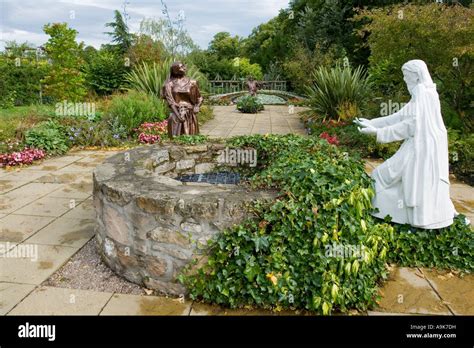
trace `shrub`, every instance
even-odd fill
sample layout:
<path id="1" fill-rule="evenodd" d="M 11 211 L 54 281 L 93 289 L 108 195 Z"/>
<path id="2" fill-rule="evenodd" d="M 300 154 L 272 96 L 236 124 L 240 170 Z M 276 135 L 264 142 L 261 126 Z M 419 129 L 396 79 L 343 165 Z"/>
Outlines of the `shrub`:
<path id="1" fill-rule="evenodd" d="M 60 121 L 64 127 L 66 136 L 70 144 L 74 146 L 87 147 L 95 147 L 122 146 L 124 142 L 128 140 L 128 132 L 125 127 L 120 124 L 117 119 L 109 116 L 105 116 L 99 120 L 95 121 L 84 118 L 70 117 L 61 118 Z"/>
<path id="2" fill-rule="evenodd" d="M 187 145 L 194 145 L 206 143 L 209 139 L 207 136 L 203 135 L 180 135 L 182 136 L 173 137 L 172 141 L 175 143 Z"/>
<path id="3" fill-rule="evenodd" d="M 156 122 L 164 120 L 167 116 L 167 107 L 163 101 L 154 96 L 134 91 L 130 91 L 126 94 L 114 95 L 108 107 L 107 113 L 112 119 L 117 118 L 118 122 L 125 127 L 128 134 L 132 134 L 135 129 L 145 122 Z"/>
<path id="4" fill-rule="evenodd" d="M 259 158 L 259 170 L 251 180 L 255 186 L 277 188 L 282 194 L 272 202 L 257 204 L 252 211 L 254 218 L 223 232 L 211 244 L 208 262 L 200 269 L 180 278 L 188 287 L 192 298 L 235 307 L 248 305 L 261 307 L 306 309 L 326 314 L 337 309 L 344 311 L 354 308 L 362 310 L 375 303 L 378 281 L 386 275 L 385 262 L 389 239 L 393 230 L 388 224 L 375 224 L 370 212 L 373 193 L 369 176 L 365 173 L 363 164 L 352 157 L 346 156 L 334 146 L 329 145 L 326 141 L 294 136 L 271 136 L 238 137 L 231 140 L 229 146 L 256 148 Z M 334 243 L 360 247 L 367 251 L 362 258 L 355 256 L 346 258 L 328 257 L 328 250 Z"/>
<path id="5" fill-rule="evenodd" d="M 214 118 L 213 109 L 214 108 L 210 105 L 201 105 L 200 110 L 200 111 L 198 114 L 198 119 L 199 125 L 201 125 L 210 120 Z"/>
<path id="6" fill-rule="evenodd" d="M 125 65 L 124 58 L 118 55 L 116 52 L 102 50 L 93 55 L 89 63 L 87 64 L 85 69 L 86 73 L 86 79 L 89 86 L 99 95 L 108 95 L 121 88 L 125 80 L 125 75 L 127 68 Z"/>
<path id="7" fill-rule="evenodd" d="M 466 7 L 459 5 L 432 3 L 423 5 L 406 3 L 388 7 L 367 9 L 356 16 L 356 20 L 360 20 L 366 23 L 360 30 L 360 34 L 368 38 L 368 43 L 371 53 L 369 60 L 371 73 L 381 78 L 377 80 L 377 88 L 382 95 L 388 92 L 392 94 L 394 90 L 402 91 L 408 95 L 400 68 L 404 63 L 412 59 L 420 59 L 426 62 L 442 99 L 446 101 L 462 118 L 464 125 L 473 129 L 472 107 L 469 105 L 474 98 L 472 86 L 474 49 L 471 39 L 474 35 L 474 25 L 472 18 L 474 11 L 473 7 Z"/>
<path id="8" fill-rule="evenodd" d="M 458 218 L 451 227 L 436 232 L 411 229 L 416 235 L 412 236 L 401 226 L 395 228 L 388 223 L 372 217 L 373 207 L 371 201 L 374 195 L 372 181 L 364 169 L 364 163 L 356 157 L 350 156 L 323 140 L 293 136 L 264 136 L 256 135 L 230 139 L 228 146 L 243 148 L 248 147 L 256 149 L 259 157 L 259 163 L 251 180 L 252 186 L 277 189 L 281 194 L 271 202 L 259 202 L 248 208 L 251 218 L 238 225 L 226 230 L 209 243 L 209 255 L 201 268 L 190 266 L 178 279 L 189 288 L 191 298 L 233 307 L 254 306 L 277 309 L 306 309 L 327 315 L 337 310 L 347 313 L 350 309 L 365 310 L 376 304 L 379 282 L 387 277 L 387 260 L 394 260 L 408 266 L 437 266 L 472 271 L 474 267 L 472 246 L 474 242 L 474 232 Z M 442 260 L 445 253 L 452 252 L 455 247 L 458 252 Z"/>
<path id="9" fill-rule="evenodd" d="M 473 165 L 474 161 L 474 134 L 472 133 L 465 135 L 460 131 L 452 130 L 448 130 L 449 140 L 450 169 L 455 173 L 457 177 L 464 180 L 471 185 L 474 185 L 474 169 Z"/>
<path id="10" fill-rule="evenodd" d="M 257 97 L 252 96 L 248 95 L 250 96 L 241 97 L 237 104 L 237 108 L 240 112 L 245 113 L 257 113 L 260 111 L 264 110 L 264 105 L 259 101 Z"/>
<path id="11" fill-rule="evenodd" d="M 26 132 L 25 141 L 26 145 L 32 148 L 41 149 L 45 151 L 49 155 L 58 155 L 63 154 L 67 151 L 69 147 L 66 138 L 64 128 L 58 124 L 53 121 L 46 121 L 33 128 Z"/>
<path id="12" fill-rule="evenodd" d="M 367 102 L 369 95 L 371 84 L 366 74 L 361 67 L 354 69 L 347 67 L 342 68 L 339 64 L 334 68 L 321 67 L 312 74 L 313 80 L 312 85 L 308 86 L 307 91 L 310 106 L 320 117 L 340 120 L 341 119 L 350 119 L 358 115 Z"/>

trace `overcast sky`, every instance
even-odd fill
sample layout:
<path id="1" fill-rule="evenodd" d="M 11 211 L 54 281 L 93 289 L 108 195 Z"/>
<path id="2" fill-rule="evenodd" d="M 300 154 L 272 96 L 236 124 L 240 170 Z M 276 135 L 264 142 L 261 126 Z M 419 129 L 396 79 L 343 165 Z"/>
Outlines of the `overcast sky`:
<path id="1" fill-rule="evenodd" d="M 6 41 L 15 40 L 19 42 L 27 41 L 34 44 L 39 45 L 47 41 L 47 36 L 43 33 L 42 29 L 45 24 L 51 22 L 67 22 L 70 26 L 78 31 L 78 41 L 84 41 L 86 45 L 98 47 L 109 40 L 108 36 L 103 33 L 110 28 L 105 28 L 104 24 L 113 20 L 113 11 L 117 9 L 123 11 L 124 0 L 0 0 L 0 50 L 4 47 Z M 234 35 L 247 36 L 255 26 L 265 22 L 277 15 L 280 9 L 288 6 L 289 0 L 165 0 L 172 18 L 176 18 L 182 9 L 186 19 L 185 24 L 193 39 L 200 47 L 207 48 L 209 42 L 216 33 L 222 31 L 227 31 Z M 128 0 L 127 11 L 130 17 L 128 23 L 132 32 L 137 32 L 141 19 L 153 17 L 157 18 L 162 16 L 160 0 Z"/>

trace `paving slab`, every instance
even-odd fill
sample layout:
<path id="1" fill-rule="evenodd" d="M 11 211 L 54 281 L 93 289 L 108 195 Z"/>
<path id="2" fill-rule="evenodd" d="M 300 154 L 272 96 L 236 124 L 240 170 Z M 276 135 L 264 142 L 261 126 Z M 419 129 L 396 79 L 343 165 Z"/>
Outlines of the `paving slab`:
<path id="1" fill-rule="evenodd" d="M 93 163 L 78 162 L 74 162 L 74 163 L 64 167 L 57 171 L 57 173 L 92 173 L 93 169 L 98 165 Z"/>
<path id="2" fill-rule="evenodd" d="M 60 217 L 27 240 L 28 243 L 67 246 L 71 246 L 79 248 L 81 247 L 94 236 L 95 221 L 86 219 L 71 219 Z"/>
<path id="3" fill-rule="evenodd" d="M 58 217 L 62 215 L 71 209 L 73 205 L 77 205 L 81 202 L 73 199 L 63 198 L 43 197 L 27 205 L 22 208 L 15 211 L 15 214 L 20 215 L 43 216 Z"/>
<path id="4" fill-rule="evenodd" d="M 33 170 L 26 170 L 20 169 L 16 170 L 10 171 L 8 175 L 2 176 L 2 180 L 26 181 L 32 181 L 46 174 L 48 172 L 43 171 Z"/>
<path id="5" fill-rule="evenodd" d="M 29 204 L 38 198 L 30 195 L 26 196 L 16 196 L 10 192 L 0 196 L 0 214 L 9 214 Z"/>
<path id="6" fill-rule="evenodd" d="M 162 297 L 135 295 L 114 294 L 103 310 L 100 315 L 158 315 L 162 316 L 167 315 L 171 315 L 175 316 L 180 315 L 189 315 L 191 307 L 191 302 L 178 299 Z"/>
<path id="7" fill-rule="evenodd" d="M 85 178 L 91 175 L 91 174 L 83 172 L 64 172 L 60 173 L 56 172 L 54 173 L 48 173 L 41 177 L 36 179 L 35 182 L 42 183 L 49 183 L 60 184 L 78 182 L 82 181 Z"/>
<path id="8" fill-rule="evenodd" d="M 36 289 L 18 304 L 8 315 L 98 315 L 112 295 L 112 293 L 107 293 L 84 290 L 57 288 L 43 286 Z"/>
<path id="9" fill-rule="evenodd" d="M 36 216 L 20 215 L 10 214 L 0 219 L 0 241 L 4 242 L 8 241 L 13 242 L 21 242 L 28 238 L 47 225 L 55 219 L 52 217 L 44 217 Z"/>
<path id="10" fill-rule="evenodd" d="M 380 291 L 382 298 L 378 304 L 379 308 L 374 308 L 375 311 L 381 312 L 398 313 L 415 314 L 438 315 L 452 315 L 448 308 L 443 302 L 441 298 L 436 294 L 422 273 L 416 269 L 403 267 L 401 268 L 395 268 L 391 273 L 389 279 L 384 285 Z"/>
<path id="11" fill-rule="evenodd" d="M 0 179 L 0 194 L 5 193 L 6 193 L 24 185 L 25 185 L 30 181 L 12 180 L 13 179 L 7 180 L 3 180 L 1 177 Z"/>
<path id="12" fill-rule="evenodd" d="M 447 305 L 455 315 L 474 315 L 474 274 L 466 274 L 462 275 L 447 271 L 441 271 L 424 268 L 423 267 L 422 272 L 433 287 L 443 300 L 443 303 Z"/>
<path id="13" fill-rule="evenodd" d="M 87 199 L 75 206 L 75 208 L 69 211 L 63 216 L 64 218 L 73 219 L 91 219 L 95 220 L 96 216 L 95 214 L 95 210 L 92 199 Z"/>
<path id="14" fill-rule="evenodd" d="M 305 109 L 303 108 L 296 110 L 294 114 L 290 114 L 287 106 L 274 106 L 266 105 L 264 111 L 257 114 L 244 114 L 237 111 L 235 106 L 226 106 L 214 107 L 214 112 L 215 118 L 211 121 L 204 124 L 201 128 L 201 133 L 209 136 L 213 138 L 219 137 L 223 138 L 241 135 L 252 134 L 282 134 L 297 133 L 303 135 L 307 134 L 304 127 L 298 116 L 297 112 Z"/>
<path id="15" fill-rule="evenodd" d="M 53 273 L 77 251 L 77 248 L 60 246 L 41 245 L 37 244 L 21 243 L 10 249 L 9 254 L 0 257 L 0 282 L 10 282 L 37 285 L 41 284 L 45 280 Z"/>
<path id="16" fill-rule="evenodd" d="M 0 282 L 0 315 L 4 315 L 8 313 L 11 309 L 31 292 L 33 291 L 35 287 L 34 285 L 22 284 L 14 283 Z"/>
<path id="17" fill-rule="evenodd" d="M 84 179 L 83 181 L 70 183 L 60 184 L 58 189 L 48 194 L 46 197 L 67 198 L 73 198 L 79 200 L 84 200 L 92 196 L 93 185 L 92 182 L 87 181 Z"/>
<path id="18" fill-rule="evenodd" d="M 265 316 L 290 315 L 304 315 L 302 314 L 312 315 L 303 311 L 286 311 L 276 312 L 268 310 L 258 309 L 248 309 L 244 308 L 238 309 L 231 309 L 215 305 L 207 304 L 206 303 L 194 302 L 192 305 L 190 316 Z"/>

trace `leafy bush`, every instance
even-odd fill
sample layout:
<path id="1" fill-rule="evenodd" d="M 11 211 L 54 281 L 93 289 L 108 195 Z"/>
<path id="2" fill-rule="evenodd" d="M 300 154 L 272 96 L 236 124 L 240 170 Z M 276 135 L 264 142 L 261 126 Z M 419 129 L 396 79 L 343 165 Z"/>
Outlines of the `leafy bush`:
<path id="1" fill-rule="evenodd" d="M 132 134 L 135 129 L 145 122 L 156 122 L 164 120 L 167 116 L 168 109 L 163 101 L 154 96 L 134 91 L 130 91 L 126 94 L 113 96 L 108 107 L 107 113 L 112 119 L 117 118 L 118 122 L 125 127 L 128 134 Z"/>
<path id="2" fill-rule="evenodd" d="M 347 67 L 342 68 L 339 64 L 334 68 L 321 67 L 313 73 L 313 83 L 307 89 L 310 107 L 324 119 L 327 118 L 341 120 L 351 119 L 359 114 L 361 109 L 365 106 L 369 96 L 371 84 L 366 74 L 361 67 L 354 69 Z"/>
<path id="3" fill-rule="evenodd" d="M 370 64 L 370 71 L 377 79 L 377 88 L 381 96 L 388 92 L 392 94 L 394 90 L 402 91 L 408 95 L 400 68 L 404 63 L 412 59 L 420 59 L 426 62 L 442 99 L 446 101 L 462 118 L 464 125 L 474 129 L 471 102 L 474 98 L 472 84 L 474 75 L 473 70 L 474 47 L 470 38 L 474 36 L 474 24 L 472 20 L 474 8 L 457 5 L 441 4 L 433 2 L 425 5 L 415 4 L 400 4 L 388 7 L 367 9 L 356 16 L 356 20 L 364 21 L 365 25 L 360 29 L 360 34 L 367 38 L 371 53 L 369 60 Z"/>
<path id="4" fill-rule="evenodd" d="M 191 298 L 233 307 L 254 306 L 278 309 L 290 308 L 306 309 L 327 315 L 335 311 L 345 312 L 351 309 L 365 310 L 376 304 L 379 282 L 387 277 L 386 260 L 394 260 L 408 266 L 438 266 L 472 271 L 474 232 L 457 218 L 453 226 L 437 232 L 437 238 L 431 238 L 433 230 L 412 236 L 397 226 L 395 231 L 390 224 L 372 217 L 373 208 L 371 203 L 374 193 L 370 177 L 365 173 L 363 162 L 320 140 L 295 136 L 255 136 L 236 137 L 229 141 L 229 146 L 256 149 L 260 160 L 251 181 L 256 187 L 277 189 L 282 194 L 271 202 L 260 202 L 249 208 L 251 218 L 238 225 L 226 230 L 209 243 L 209 254 L 204 264 L 199 268 L 191 266 L 178 278 L 189 289 Z M 458 248 L 454 257 L 448 256 L 442 261 L 441 257 L 454 248 Z M 338 246 L 344 248 L 342 253 L 337 251 Z"/>
<path id="5" fill-rule="evenodd" d="M 250 96 L 241 97 L 237 104 L 237 108 L 240 112 L 245 113 L 257 113 L 260 111 L 264 110 L 264 105 L 259 101 L 257 97 L 248 95 Z"/>
<path id="6" fill-rule="evenodd" d="M 211 252 L 207 263 L 200 269 L 180 278 L 188 287 L 192 298 L 237 307 L 248 305 L 277 308 L 302 308 L 327 314 L 337 309 L 344 311 L 354 308 L 362 310 L 375 303 L 378 281 L 386 275 L 385 259 L 388 248 L 388 241 L 394 229 L 386 224 L 375 224 L 370 212 L 373 193 L 369 176 L 365 173 L 363 164 L 351 157 L 346 156 L 334 146 L 329 145 L 326 141 L 289 135 L 285 136 L 257 136 L 239 137 L 232 140 L 228 146 L 256 148 L 259 158 L 259 170 L 251 181 L 258 187 L 277 187 L 282 194 L 271 203 L 259 203 L 252 212 L 255 217 L 219 235 L 210 247 Z M 363 248 L 364 255 L 342 258 L 326 256 L 333 243 Z"/>
<path id="7" fill-rule="evenodd" d="M 453 130 L 448 131 L 449 144 L 450 168 L 459 178 L 464 180 L 471 185 L 474 185 L 474 134 L 472 133 L 465 135 L 460 131 Z"/>
<path id="8" fill-rule="evenodd" d="M 206 143 L 209 139 L 207 136 L 203 135 L 180 135 L 182 136 L 173 137 L 172 141 L 175 143 L 186 145 L 194 145 Z"/>
<path id="9" fill-rule="evenodd" d="M 125 80 L 125 75 L 127 68 L 125 65 L 124 59 L 114 52 L 105 50 L 102 50 L 93 55 L 90 61 L 86 66 L 85 70 L 86 74 L 86 80 L 89 86 L 99 95 L 106 95 L 111 94 L 122 86 Z"/>
<path id="10" fill-rule="evenodd" d="M 437 230 L 427 230 L 417 229 L 407 225 L 394 225 L 396 231 L 394 242 L 388 253 L 388 257 L 391 262 L 397 262 L 400 266 L 417 267 L 434 267 L 442 269 L 456 269 L 469 272 L 474 271 L 474 237 L 473 232 L 469 226 L 465 224 L 465 216 L 459 215 L 455 220 L 453 225 L 448 228 Z"/>
<path id="11" fill-rule="evenodd" d="M 332 120 L 326 121 L 322 121 L 310 119 L 306 123 L 310 130 L 310 134 L 317 136 L 321 136 L 321 134 L 326 133 L 333 137 L 335 136 L 338 141 L 338 144 L 346 151 L 357 154 L 362 157 L 382 158 L 386 159 L 392 156 L 398 149 L 401 142 L 397 142 L 384 144 L 377 143 L 375 137 L 362 134 L 358 131 L 357 126 L 351 123 L 343 122 L 336 122 Z"/>
<path id="12" fill-rule="evenodd" d="M 198 119 L 199 125 L 201 125 L 210 120 L 214 118 L 213 109 L 211 105 L 206 105 L 202 104 L 200 108 L 200 112 L 198 114 Z"/>
<path id="13" fill-rule="evenodd" d="M 49 155 L 57 155 L 64 154 L 69 148 L 64 129 L 61 125 L 58 124 L 53 121 L 46 121 L 33 128 L 26 132 L 25 141 L 26 145 L 31 148 L 41 149 L 45 151 Z"/>
<path id="14" fill-rule="evenodd" d="M 121 146 L 127 139 L 128 133 L 124 126 L 121 125 L 116 118 L 106 117 L 97 122 L 91 121 L 84 118 L 68 117 L 60 120 L 65 129 L 66 136 L 71 145 L 83 147 L 96 147 Z"/>

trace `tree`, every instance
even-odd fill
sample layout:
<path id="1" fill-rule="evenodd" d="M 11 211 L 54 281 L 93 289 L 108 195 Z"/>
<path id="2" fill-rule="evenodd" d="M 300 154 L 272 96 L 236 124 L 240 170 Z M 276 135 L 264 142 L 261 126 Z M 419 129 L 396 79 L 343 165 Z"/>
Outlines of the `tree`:
<path id="1" fill-rule="evenodd" d="M 368 32 L 368 44 L 372 53 L 370 57 L 370 71 L 380 88 L 386 90 L 388 85 L 393 91 L 402 91 L 407 94 L 400 69 L 406 61 L 413 59 L 421 59 L 426 62 L 442 99 L 448 103 L 464 120 L 467 126 L 473 127 L 468 110 L 472 110 L 471 102 L 474 98 L 474 91 L 472 87 L 474 72 L 474 47 L 471 40 L 474 35 L 474 24 L 472 20 L 474 9 L 460 6 L 449 6 L 442 4 L 433 3 L 426 5 L 398 5 L 393 7 L 368 10 L 361 13 L 359 17 L 369 17 L 371 21 L 362 30 Z"/>
<path id="2" fill-rule="evenodd" d="M 127 56 L 130 60 L 130 64 L 133 66 L 139 64 L 143 62 L 147 63 L 151 63 L 155 62 L 158 63 L 162 61 L 166 53 L 164 45 L 160 41 L 154 40 L 148 35 L 144 34 L 140 34 L 135 36 L 133 43 L 128 52 Z"/>
<path id="3" fill-rule="evenodd" d="M 240 56 L 241 50 L 241 40 L 238 35 L 233 37 L 227 32 L 220 32 L 215 34 L 212 40 L 209 45 L 209 52 L 216 55 L 218 59 L 231 59 Z"/>
<path id="4" fill-rule="evenodd" d="M 132 42 L 132 36 L 129 32 L 129 29 L 123 18 L 121 13 L 117 9 L 114 12 L 114 21 L 105 24 L 105 26 L 113 29 L 113 32 L 105 32 L 112 37 L 112 41 L 116 44 L 115 46 L 120 53 L 124 54 L 128 51 L 131 46 Z"/>
<path id="5" fill-rule="evenodd" d="M 115 52 L 106 49 L 102 49 L 93 56 L 85 68 L 86 76 L 88 85 L 99 95 L 108 95 L 119 89 L 125 81 L 125 74 L 128 70 L 124 63 L 123 59 L 117 56 Z"/>
<path id="6" fill-rule="evenodd" d="M 84 97 L 86 93 L 84 86 L 85 81 L 84 74 L 79 70 L 83 62 L 81 56 L 83 48 L 83 43 L 77 44 L 76 39 L 77 31 L 68 27 L 66 23 L 55 23 L 53 24 L 48 24 L 44 26 L 44 32 L 51 37 L 44 46 L 44 50 L 51 61 L 52 66 L 48 74 L 43 80 L 45 87 L 45 94 L 56 100 L 60 100 L 77 101 Z"/>

